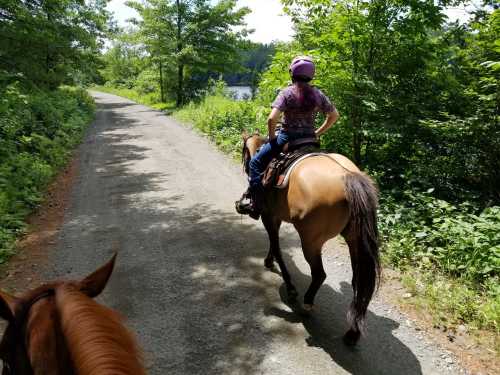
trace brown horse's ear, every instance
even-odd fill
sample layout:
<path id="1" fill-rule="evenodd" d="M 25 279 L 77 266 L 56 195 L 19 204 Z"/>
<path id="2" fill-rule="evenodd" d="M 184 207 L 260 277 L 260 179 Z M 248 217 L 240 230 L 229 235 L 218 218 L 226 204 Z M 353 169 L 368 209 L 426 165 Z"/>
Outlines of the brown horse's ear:
<path id="1" fill-rule="evenodd" d="M 80 291 L 90 297 L 93 298 L 97 296 L 102 292 L 106 285 L 110 277 L 113 270 L 117 254 L 115 254 L 110 261 L 100 268 L 95 271 L 80 282 Z"/>
<path id="2" fill-rule="evenodd" d="M 260 135 L 260 131 L 261 130 L 257 129 L 254 131 L 254 135 Z"/>
<path id="3" fill-rule="evenodd" d="M 8 321 L 12 321 L 14 319 L 15 311 L 16 306 L 18 302 L 17 298 L 14 297 L 4 292 L 0 292 L 0 317 Z"/>
<path id="4" fill-rule="evenodd" d="M 247 131 L 245 130 L 243 130 L 241 136 L 242 136 L 242 140 L 245 141 L 247 140 L 249 136 Z"/>

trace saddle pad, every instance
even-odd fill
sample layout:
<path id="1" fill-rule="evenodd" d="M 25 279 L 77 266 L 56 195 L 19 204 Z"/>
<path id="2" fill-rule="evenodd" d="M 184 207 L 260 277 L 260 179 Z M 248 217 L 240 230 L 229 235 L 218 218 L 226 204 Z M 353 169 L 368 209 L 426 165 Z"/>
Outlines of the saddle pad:
<path id="1" fill-rule="evenodd" d="M 291 164 L 287 169 L 284 174 L 279 175 L 276 183 L 274 186 L 275 188 L 282 189 L 287 188 L 288 186 L 290 176 L 296 165 L 303 160 L 310 157 L 321 156 L 327 157 L 335 161 L 337 161 L 331 157 L 327 154 L 320 152 L 316 152 L 312 153 L 306 154 L 300 157 Z"/>

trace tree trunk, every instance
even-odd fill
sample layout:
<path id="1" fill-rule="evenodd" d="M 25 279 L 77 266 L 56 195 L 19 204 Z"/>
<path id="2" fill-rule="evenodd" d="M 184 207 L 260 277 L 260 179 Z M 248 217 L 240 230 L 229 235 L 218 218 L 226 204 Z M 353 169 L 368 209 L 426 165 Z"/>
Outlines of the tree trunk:
<path id="1" fill-rule="evenodd" d="M 50 75 L 51 67 L 51 44 L 47 43 L 46 49 L 45 64 L 45 77 L 46 75 L 45 81 L 47 86 L 51 89 L 55 89 L 54 84 Z M 52 22 L 52 15 L 51 11 L 50 6 L 49 4 L 46 4 L 46 17 L 49 24 L 53 23 Z"/>
<path id="2" fill-rule="evenodd" d="M 354 32 L 352 24 L 350 30 L 350 39 L 352 52 L 351 59 L 353 65 L 352 72 L 353 91 L 351 105 L 351 120 L 353 135 L 353 143 L 352 143 L 354 163 L 362 170 L 361 146 L 362 148 L 362 128 L 361 107 L 360 98 L 362 93 L 358 83 L 359 71 L 359 67 L 358 62 L 359 58 L 358 47 L 358 42 L 354 40 L 353 35 Z M 357 0 L 356 5 L 356 12 L 360 12 L 358 8 L 359 4 Z M 350 17 L 349 21 L 351 21 Z"/>
<path id="3" fill-rule="evenodd" d="M 181 4 L 180 0 L 176 0 L 177 8 L 177 53 L 180 54 L 183 48 L 182 37 L 182 23 Z M 177 104 L 176 102 L 177 108 L 183 104 L 183 84 L 184 66 L 182 62 L 178 60 L 178 74 L 177 97 Z"/>
<path id="4" fill-rule="evenodd" d="M 362 143 L 361 120 L 359 110 L 359 98 L 357 97 L 358 93 L 356 91 L 353 96 L 351 112 L 351 121 L 353 129 L 353 153 L 354 163 L 362 170 L 362 166 L 361 149 Z"/>
<path id="5" fill-rule="evenodd" d="M 159 63 L 159 67 L 160 79 L 159 83 L 160 89 L 161 102 L 166 102 L 165 97 L 163 83 L 163 74 L 162 61 L 160 57 Z"/>
<path id="6" fill-rule="evenodd" d="M 179 63 L 178 70 L 178 77 L 177 96 L 177 102 L 176 104 L 177 106 L 181 106 L 182 105 L 184 100 L 183 97 L 183 77 L 184 65 L 180 64 Z"/>

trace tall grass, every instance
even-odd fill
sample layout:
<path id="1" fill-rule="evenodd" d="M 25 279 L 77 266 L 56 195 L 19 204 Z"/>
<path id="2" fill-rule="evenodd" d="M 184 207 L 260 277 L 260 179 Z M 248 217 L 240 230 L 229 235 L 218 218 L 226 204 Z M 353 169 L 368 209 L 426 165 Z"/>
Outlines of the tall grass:
<path id="1" fill-rule="evenodd" d="M 248 101 L 235 101 L 220 94 L 213 96 L 207 96 L 201 103 L 197 104 L 192 103 L 175 112 L 174 116 L 181 121 L 191 123 L 199 130 L 210 137 L 222 150 L 235 156 L 239 155 L 241 151 L 241 138 L 243 131 L 264 131 L 265 119 L 267 115 L 266 109 L 256 105 L 252 102 Z"/>

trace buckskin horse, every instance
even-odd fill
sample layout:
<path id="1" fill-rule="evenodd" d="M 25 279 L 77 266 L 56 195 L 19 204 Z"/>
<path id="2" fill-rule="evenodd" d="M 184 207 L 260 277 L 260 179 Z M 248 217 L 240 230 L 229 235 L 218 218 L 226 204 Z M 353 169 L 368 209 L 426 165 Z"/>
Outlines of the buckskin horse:
<path id="1" fill-rule="evenodd" d="M 344 342 L 348 345 L 355 345 L 363 332 L 365 315 L 372 296 L 379 282 L 380 269 L 377 221 L 378 191 L 372 179 L 362 172 L 347 158 L 339 154 L 324 154 L 303 159 L 295 167 L 290 175 L 287 188 L 281 189 L 266 189 L 265 202 L 261 218 L 269 237 L 270 245 L 269 251 L 264 263 L 267 268 L 272 268 L 275 259 L 278 263 L 287 292 L 288 298 L 293 301 L 298 295 L 282 257 L 279 242 L 279 229 L 283 221 L 292 223 L 300 236 L 303 254 L 311 269 L 312 281 L 304 296 L 304 310 L 309 311 L 313 309 L 314 299 L 326 276 L 322 262 L 322 250 L 324 243 L 340 234 L 344 237 L 349 249 L 352 269 L 353 299 L 348 312 L 349 329 L 344 336 Z M 243 134 L 242 159 L 245 171 L 248 175 L 250 160 L 266 140 L 257 133 L 252 135 Z"/>
<path id="2" fill-rule="evenodd" d="M 115 312 L 99 304 L 92 299 L 101 293 L 108 281 L 113 269 L 116 255 L 109 262 L 81 281 L 66 282 L 60 281 L 49 283 L 16 298 L 0 291 L 0 317 L 6 320 L 8 324 L 0 345 L 0 357 L 3 361 L 3 375 L 132 375 L 145 374 L 139 349 L 131 333 L 124 327 L 121 317 Z"/>

